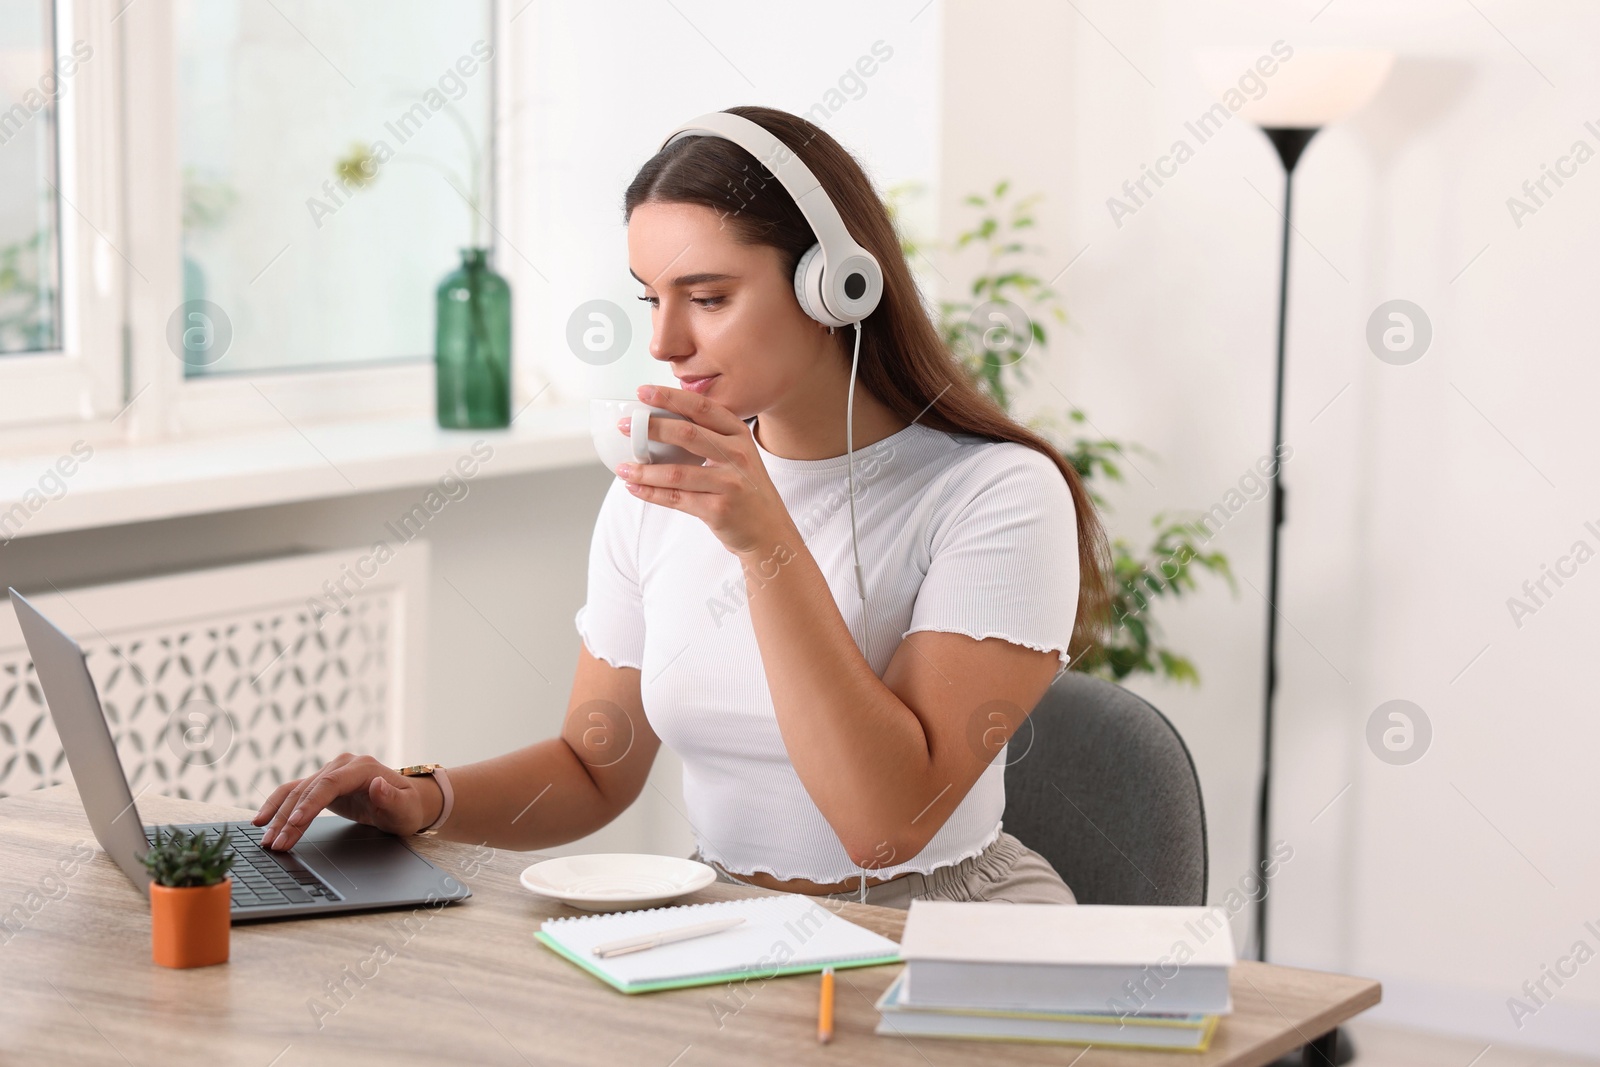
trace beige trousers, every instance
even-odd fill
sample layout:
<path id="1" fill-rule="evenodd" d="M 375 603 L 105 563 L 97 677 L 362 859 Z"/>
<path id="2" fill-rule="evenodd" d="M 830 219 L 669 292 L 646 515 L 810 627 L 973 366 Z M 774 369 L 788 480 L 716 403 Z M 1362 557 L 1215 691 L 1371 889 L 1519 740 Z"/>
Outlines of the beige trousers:
<path id="1" fill-rule="evenodd" d="M 1043 856 L 1026 847 L 1015 836 L 1003 831 L 982 853 L 925 874 L 912 872 L 884 883 L 867 886 L 865 903 L 907 909 L 912 899 L 1076 904 L 1072 891 Z M 698 848 L 688 857 L 713 867 L 722 883 L 752 885 L 701 855 Z M 861 901 L 860 889 L 823 895 L 839 901 Z"/>

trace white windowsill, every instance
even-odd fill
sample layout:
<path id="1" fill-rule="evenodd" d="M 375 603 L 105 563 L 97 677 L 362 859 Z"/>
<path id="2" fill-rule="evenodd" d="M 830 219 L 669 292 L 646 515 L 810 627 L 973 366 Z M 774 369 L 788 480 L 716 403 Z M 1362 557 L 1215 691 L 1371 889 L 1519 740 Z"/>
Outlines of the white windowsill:
<path id="1" fill-rule="evenodd" d="M 598 464 L 588 430 L 588 405 L 528 408 L 509 429 L 445 431 L 427 417 L 289 426 L 263 431 L 143 444 L 94 445 L 93 455 L 65 479 L 66 493 L 47 483 L 43 503 L 19 524 L 4 525 L 8 513 L 31 492 L 41 493 L 41 481 L 62 457 L 60 453 L 0 457 L 0 543 L 17 538 L 435 484 L 463 458 L 478 465 L 473 479 Z M 481 439 L 493 452 L 487 460 L 473 454 L 472 446 Z"/>

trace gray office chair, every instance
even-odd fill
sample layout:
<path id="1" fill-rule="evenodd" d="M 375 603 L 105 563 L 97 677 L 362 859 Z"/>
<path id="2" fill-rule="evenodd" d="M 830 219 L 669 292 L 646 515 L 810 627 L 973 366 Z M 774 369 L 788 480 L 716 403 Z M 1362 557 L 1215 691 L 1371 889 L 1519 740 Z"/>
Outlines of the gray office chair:
<path id="1" fill-rule="evenodd" d="M 1171 723 L 1153 706 L 1123 687 L 1073 671 L 1058 678 L 1009 743 L 1003 828 L 1049 861 L 1082 904 L 1203 905 L 1206 901 L 1208 853 L 1204 808 L 1198 778 L 1187 747 Z"/>

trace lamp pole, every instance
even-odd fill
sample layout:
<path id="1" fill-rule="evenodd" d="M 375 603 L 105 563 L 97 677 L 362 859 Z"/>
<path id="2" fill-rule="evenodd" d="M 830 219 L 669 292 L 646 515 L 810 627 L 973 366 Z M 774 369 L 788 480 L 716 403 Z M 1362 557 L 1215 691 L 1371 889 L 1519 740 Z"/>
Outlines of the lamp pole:
<path id="1" fill-rule="evenodd" d="M 1267 873 L 1269 847 L 1275 692 L 1277 677 L 1277 612 L 1280 535 L 1285 513 L 1285 492 L 1281 484 L 1281 464 L 1277 460 L 1283 440 L 1286 322 L 1293 174 L 1301 155 L 1320 127 L 1263 127 L 1263 131 L 1274 146 L 1285 171 L 1276 357 L 1273 432 L 1273 465 L 1268 565 L 1266 650 L 1261 769 L 1256 825 L 1256 864 L 1263 880 L 1263 889 L 1255 912 L 1257 959 L 1267 959 L 1267 902 L 1271 891 Z"/>

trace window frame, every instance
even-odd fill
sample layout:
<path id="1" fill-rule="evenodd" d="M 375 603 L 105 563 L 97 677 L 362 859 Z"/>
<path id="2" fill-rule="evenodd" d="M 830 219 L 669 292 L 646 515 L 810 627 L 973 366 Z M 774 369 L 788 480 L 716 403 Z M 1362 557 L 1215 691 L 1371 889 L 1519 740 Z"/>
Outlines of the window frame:
<path id="1" fill-rule="evenodd" d="M 8 400 L 0 410 L 0 428 L 21 433 L 67 422 L 107 422 L 114 418 L 123 404 L 121 331 L 126 274 L 116 236 L 121 228 L 121 147 L 118 134 L 120 59 L 114 11 L 92 0 L 54 0 L 52 62 L 82 39 L 94 50 L 89 60 L 81 62 L 56 96 L 57 207 L 60 278 L 59 347 L 49 351 L 0 356 L 0 391 Z"/>
<path id="2" fill-rule="evenodd" d="M 68 40 L 61 13 L 93 35 L 94 61 L 81 66 L 61 104 L 61 189 L 93 221 L 90 227 L 64 202 L 62 211 L 63 352 L 0 357 L 0 453 L 74 438 L 135 443 L 339 419 L 432 418 L 434 379 L 432 359 L 427 355 L 368 365 L 340 365 L 190 377 L 165 343 L 167 318 L 182 301 L 182 172 L 177 124 L 177 15 L 174 0 L 141 0 L 135 5 L 106 0 L 57 0 L 58 40 Z M 489 35 L 497 58 L 491 89 L 487 211 L 493 255 L 502 253 L 502 199 L 510 164 L 501 130 L 512 83 L 500 0 L 490 0 Z M 66 145 L 68 124 L 74 128 L 72 151 Z"/>

